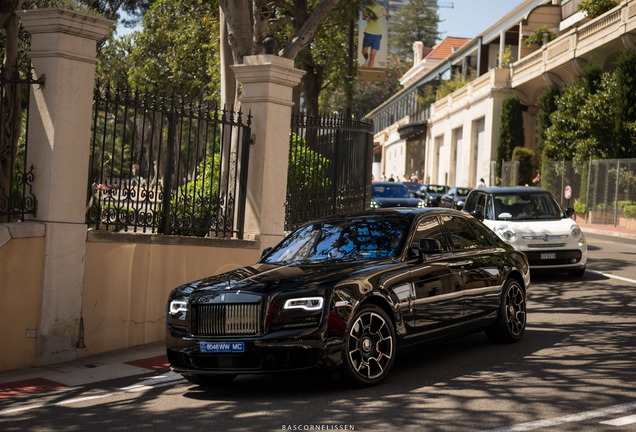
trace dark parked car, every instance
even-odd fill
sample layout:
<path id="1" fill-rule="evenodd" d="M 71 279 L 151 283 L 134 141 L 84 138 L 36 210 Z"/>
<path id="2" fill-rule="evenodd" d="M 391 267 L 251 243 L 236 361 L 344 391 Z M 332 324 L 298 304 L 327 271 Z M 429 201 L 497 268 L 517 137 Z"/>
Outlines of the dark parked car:
<path id="1" fill-rule="evenodd" d="M 448 192 L 441 197 L 440 202 L 440 207 L 459 209 L 457 210 L 462 210 L 464 206 L 466 198 L 468 194 L 472 189 L 471 188 L 457 187 L 453 187 L 448 190 Z"/>
<path id="2" fill-rule="evenodd" d="M 426 207 L 436 207 L 440 206 L 440 200 L 443 195 L 449 190 L 449 186 L 444 185 L 428 184 L 423 184 L 420 189 L 416 196 L 424 200 Z"/>
<path id="3" fill-rule="evenodd" d="M 409 191 L 410 192 L 412 197 L 416 197 L 416 195 L 419 191 L 421 184 L 416 182 L 401 182 Z"/>
<path id="4" fill-rule="evenodd" d="M 548 190 L 531 187 L 492 187 L 475 189 L 470 192 L 464 207 L 465 211 L 480 219 L 502 239 L 518 250 L 525 253 L 533 269 L 556 270 L 564 270 L 573 276 L 581 276 L 585 273 L 587 257 L 587 244 L 583 233 L 571 216 L 575 213 L 573 208 L 562 208 L 555 197 Z"/>
<path id="5" fill-rule="evenodd" d="M 424 202 L 418 198 L 412 198 L 410 192 L 402 183 L 392 182 L 375 182 L 371 185 L 372 190 L 370 206 L 372 208 L 403 207 L 411 207 L 420 208 L 425 207 Z"/>
<path id="6" fill-rule="evenodd" d="M 275 247 L 266 249 L 257 264 L 183 285 L 172 291 L 167 303 L 167 353 L 171 368 L 196 385 L 212 385 L 229 381 L 238 374 L 282 372 L 312 368 L 339 368 L 351 383 L 358 386 L 377 384 L 387 376 L 401 347 L 435 338 L 485 330 L 492 341 L 515 342 L 522 338 L 526 324 L 526 299 L 530 276 L 526 255 L 517 252 L 476 219 L 464 213 L 448 209 L 381 209 L 308 223 L 292 232 Z"/>

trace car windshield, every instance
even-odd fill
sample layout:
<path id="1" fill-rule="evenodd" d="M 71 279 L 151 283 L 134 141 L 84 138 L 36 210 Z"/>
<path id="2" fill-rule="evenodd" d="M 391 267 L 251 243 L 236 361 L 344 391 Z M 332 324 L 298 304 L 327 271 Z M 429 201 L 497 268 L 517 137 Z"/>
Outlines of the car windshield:
<path id="1" fill-rule="evenodd" d="M 307 225 L 300 228 L 290 234 L 265 257 L 261 262 L 275 264 L 308 263 L 331 261 L 388 258 L 395 257 L 398 253 L 401 242 L 404 237 L 409 223 L 408 219 L 366 218 L 359 218 L 340 221 L 332 221 Z"/>
<path id="2" fill-rule="evenodd" d="M 457 188 L 456 191 L 456 195 L 461 196 L 467 196 L 470 191 L 470 189 L 466 188 Z"/>
<path id="3" fill-rule="evenodd" d="M 448 191 L 448 187 L 447 186 L 439 185 L 428 185 L 426 189 L 427 192 L 438 193 L 444 193 Z"/>
<path id="4" fill-rule="evenodd" d="M 562 209 L 555 199 L 550 193 L 544 192 L 523 192 L 519 193 L 510 193 L 493 195 L 491 201 L 492 208 L 494 209 L 494 219 L 499 220 L 526 220 L 549 219 L 560 219 L 565 217 Z"/>
<path id="5" fill-rule="evenodd" d="M 372 196 L 386 198 L 391 198 L 389 197 L 398 198 L 407 198 L 411 196 L 408 190 L 404 185 L 400 184 L 396 184 L 392 185 L 372 185 Z"/>

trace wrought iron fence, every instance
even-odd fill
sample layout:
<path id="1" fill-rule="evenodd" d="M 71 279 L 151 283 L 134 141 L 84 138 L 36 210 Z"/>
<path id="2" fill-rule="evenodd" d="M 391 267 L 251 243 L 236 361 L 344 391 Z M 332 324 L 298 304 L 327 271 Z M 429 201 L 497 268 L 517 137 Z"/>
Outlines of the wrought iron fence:
<path id="1" fill-rule="evenodd" d="M 541 186 L 551 191 L 559 200 L 563 207 L 573 207 L 577 214 L 585 218 L 586 223 L 601 224 L 610 224 L 616 226 L 636 225 L 636 159 L 613 159 L 611 160 L 565 161 L 544 161 L 541 168 Z M 502 170 L 501 185 L 519 185 L 519 162 L 504 162 Z"/>
<path id="2" fill-rule="evenodd" d="M 373 148 L 373 122 L 317 116 L 310 116 L 300 113 L 292 115 L 287 189 L 285 229 L 290 230 L 308 221 L 325 216 L 341 214 L 368 208 L 370 201 Z"/>
<path id="3" fill-rule="evenodd" d="M 613 159 L 611 160 L 595 160 L 576 162 L 572 161 L 550 162 L 544 162 L 542 169 L 542 186 L 553 192 L 560 200 L 564 206 L 574 208 L 578 214 L 585 215 L 586 222 L 597 224 L 625 225 L 636 219 L 636 159 Z"/>
<path id="4" fill-rule="evenodd" d="M 236 237 L 242 239 L 249 154 L 251 116 L 211 107 L 210 104 L 185 101 L 176 96 L 157 96 L 98 84 L 95 89 L 86 220 L 89 227 L 110 230 L 206 237 Z"/>
<path id="5" fill-rule="evenodd" d="M 28 166 L 28 118 L 31 84 L 43 84 L 43 79 L 35 79 L 30 63 L 25 61 L 10 68 L 1 67 L 0 72 L 0 222 L 7 222 L 24 221 L 26 214 L 34 215 L 36 211 L 36 198 L 33 193 L 32 187 L 35 176 L 35 169 L 33 165 Z"/>

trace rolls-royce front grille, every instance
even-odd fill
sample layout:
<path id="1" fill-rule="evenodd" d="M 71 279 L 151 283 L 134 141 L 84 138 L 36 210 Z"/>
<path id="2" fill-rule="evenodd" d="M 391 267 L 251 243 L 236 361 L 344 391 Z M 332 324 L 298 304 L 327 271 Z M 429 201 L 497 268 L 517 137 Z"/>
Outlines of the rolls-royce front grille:
<path id="1" fill-rule="evenodd" d="M 192 331 L 193 335 L 212 336 L 256 335 L 258 335 L 260 328 L 260 303 L 252 303 L 248 304 L 217 304 L 193 305 L 192 312 Z"/>

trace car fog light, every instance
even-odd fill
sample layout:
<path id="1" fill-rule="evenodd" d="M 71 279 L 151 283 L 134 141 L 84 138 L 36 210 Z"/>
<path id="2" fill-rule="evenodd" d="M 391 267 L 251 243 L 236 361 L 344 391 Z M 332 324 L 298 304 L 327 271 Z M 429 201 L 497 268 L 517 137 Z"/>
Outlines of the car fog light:
<path id="1" fill-rule="evenodd" d="M 323 297 L 305 297 L 307 298 L 302 298 L 288 299 L 284 305 L 284 309 L 303 309 L 308 311 L 312 311 L 321 310 L 323 303 Z"/>

